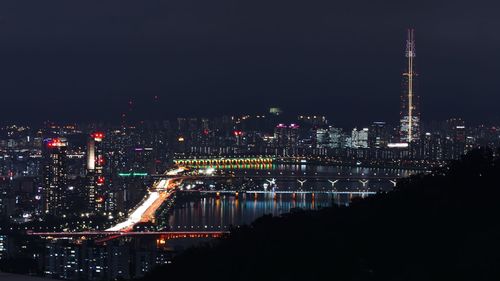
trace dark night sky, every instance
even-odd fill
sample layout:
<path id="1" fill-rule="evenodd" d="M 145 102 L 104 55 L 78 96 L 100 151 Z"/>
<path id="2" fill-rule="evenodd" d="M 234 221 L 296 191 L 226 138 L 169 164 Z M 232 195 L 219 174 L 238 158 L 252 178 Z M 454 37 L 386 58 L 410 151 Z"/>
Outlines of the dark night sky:
<path id="1" fill-rule="evenodd" d="M 196 114 L 202 116 L 261 111 L 272 105 L 279 105 L 290 112 L 326 114 L 333 123 L 344 125 L 362 124 L 374 120 L 397 121 L 401 88 L 401 72 L 404 68 L 404 46 L 407 26 L 416 28 L 417 68 L 420 74 L 419 91 L 422 97 L 422 116 L 425 121 L 460 116 L 472 121 L 499 121 L 500 55 L 500 2 L 451 0 L 439 1 L 390 1 L 206 0 L 108 0 L 104 1 L 2 0 L 0 4 L 0 90 L 1 102 L 0 120 L 119 120 L 119 113 L 125 110 L 129 99 L 135 99 L 137 115 L 146 119 L 160 116 L 150 113 L 162 108 L 161 117 Z M 152 106 L 154 95 L 159 95 L 159 105 Z"/>

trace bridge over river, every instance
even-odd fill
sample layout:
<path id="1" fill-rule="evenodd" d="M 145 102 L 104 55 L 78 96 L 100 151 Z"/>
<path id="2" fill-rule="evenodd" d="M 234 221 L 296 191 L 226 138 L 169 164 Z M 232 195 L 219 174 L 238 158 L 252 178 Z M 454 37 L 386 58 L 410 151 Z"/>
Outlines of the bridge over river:
<path id="1" fill-rule="evenodd" d="M 259 194 L 270 195 L 296 196 L 303 195 L 311 196 L 326 194 L 334 196 L 339 195 L 344 195 L 365 197 L 377 193 L 368 188 L 367 184 L 371 181 L 385 181 L 390 182 L 395 186 L 398 178 L 406 175 L 398 173 L 379 173 L 375 172 L 365 173 L 339 172 L 335 174 L 328 174 L 304 171 L 249 171 L 215 174 L 212 168 L 211 173 L 181 167 L 167 171 L 161 175 L 156 175 L 157 179 L 151 187 L 143 200 L 135 207 L 129 211 L 127 217 L 114 225 L 103 231 L 65 232 L 29 232 L 29 234 L 46 237 L 98 237 L 107 237 L 111 239 L 130 236 L 159 235 L 170 239 L 182 237 L 188 238 L 207 237 L 219 237 L 225 233 L 224 231 L 206 231 L 202 230 L 196 231 L 172 232 L 138 231 L 134 228 L 137 224 L 154 221 L 158 210 L 173 194 L 179 191 L 188 192 L 213 193 L 217 195 L 230 194 L 237 196 L 241 194 L 255 195 Z M 199 188 L 190 190 L 186 188 L 187 182 L 198 181 L 228 179 L 238 179 L 243 178 L 266 181 L 270 188 L 251 190 L 234 190 Z M 276 181 L 285 181 L 290 180 L 300 183 L 300 188 L 290 189 L 274 189 Z M 356 181 L 363 187 L 351 190 L 338 190 L 335 185 L 342 181 Z M 302 188 L 307 181 L 329 181 L 329 188 L 313 189 Z"/>

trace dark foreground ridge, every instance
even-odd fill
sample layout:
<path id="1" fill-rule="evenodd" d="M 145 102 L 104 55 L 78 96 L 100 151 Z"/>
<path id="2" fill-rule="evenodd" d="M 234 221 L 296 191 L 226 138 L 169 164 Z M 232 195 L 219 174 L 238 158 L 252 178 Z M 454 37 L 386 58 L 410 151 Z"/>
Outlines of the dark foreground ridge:
<path id="1" fill-rule="evenodd" d="M 159 268 L 144 280 L 164 280 L 178 278 L 185 280 L 499 280 L 500 264 L 500 158 L 488 150 L 476 150 L 445 168 L 426 176 L 420 175 L 408 178 L 399 183 L 397 190 L 388 194 L 380 194 L 365 200 L 354 202 L 349 208 L 334 208 L 289 214 L 280 218 L 263 217 L 250 226 L 235 230 L 230 237 L 214 246 L 207 245 L 190 250 L 178 257 L 172 265 Z"/>

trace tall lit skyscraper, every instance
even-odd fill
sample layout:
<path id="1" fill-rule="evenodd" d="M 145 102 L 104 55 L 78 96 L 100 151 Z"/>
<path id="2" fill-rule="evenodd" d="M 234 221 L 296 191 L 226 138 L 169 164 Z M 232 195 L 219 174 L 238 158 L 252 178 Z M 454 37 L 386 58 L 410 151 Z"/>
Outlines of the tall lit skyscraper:
<path id="1" fill-rule="evenodd" d="M 88 206 L 89 212 L 102 212 L 104 207 L 104 203 L 105 199 L 102 191 L 102 187 L 105 183 L 105 179 L 103 173 L 104 162 L 105 160 L 102 146 L 102 142 L 104 138 L 104 133 L 100 132 L 95 132 L 90 135 L 87 146 L 87 178 Z"/>
<path id="2" fill-rule="evenodd" d="M 44 177 L 43 181 L 44 201 L 44 213 L 56 216 L 62 216 L 65 212 L 66 208 L 65 199 L 65 195 L 67 187 L 67 171 L 66 167 L 67 151 L 66 152 L 67 144 L 66 139 L 60 138 L 53 138 L 45 140 L 44 155 Z"/>
<path id="3" fill-rule="evenodd" d="M 405 142 L 410 143 L 420 139 L 420 120 L 419 97 L 416 91 L 416 82 L 417 74 L 415 70 L 415 59 L 416 55 L 415 48 L 415 43 L 414 30 L 409 28 L 408 32 L 408 36 L 406 44 L 406 48 L 407 68 L 403 74 L 403 92 L 401 98 L 400 127 L 400 136 L 401 142 Z"/>

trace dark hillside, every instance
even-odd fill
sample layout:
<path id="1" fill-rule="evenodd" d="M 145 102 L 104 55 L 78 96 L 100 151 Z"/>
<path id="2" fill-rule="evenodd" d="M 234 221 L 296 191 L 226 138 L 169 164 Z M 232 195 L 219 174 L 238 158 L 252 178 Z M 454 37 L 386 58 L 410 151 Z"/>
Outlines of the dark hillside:
<path id="1" fill-rule="evenodd" d="M 279 218 L 263 217 L 250 226 L 234 230 L 229 238 L 224 240 L 216 246 L 208 246 L 192 249 L 179 256 L 172 265 L 160 268 L 148 276 L 146 280 L 166 280 L 170 279 L 197 280 L 446 280 L 500 280 L 500 158 L 488 150 L 475 150 L 462 159 L 430 175 L 409 177 L 400 182 L 396 191 L 386 194 L 380 194 L 354 203 L 348 208 L 331 208 L 315 211 L 293 213 Z"/>

